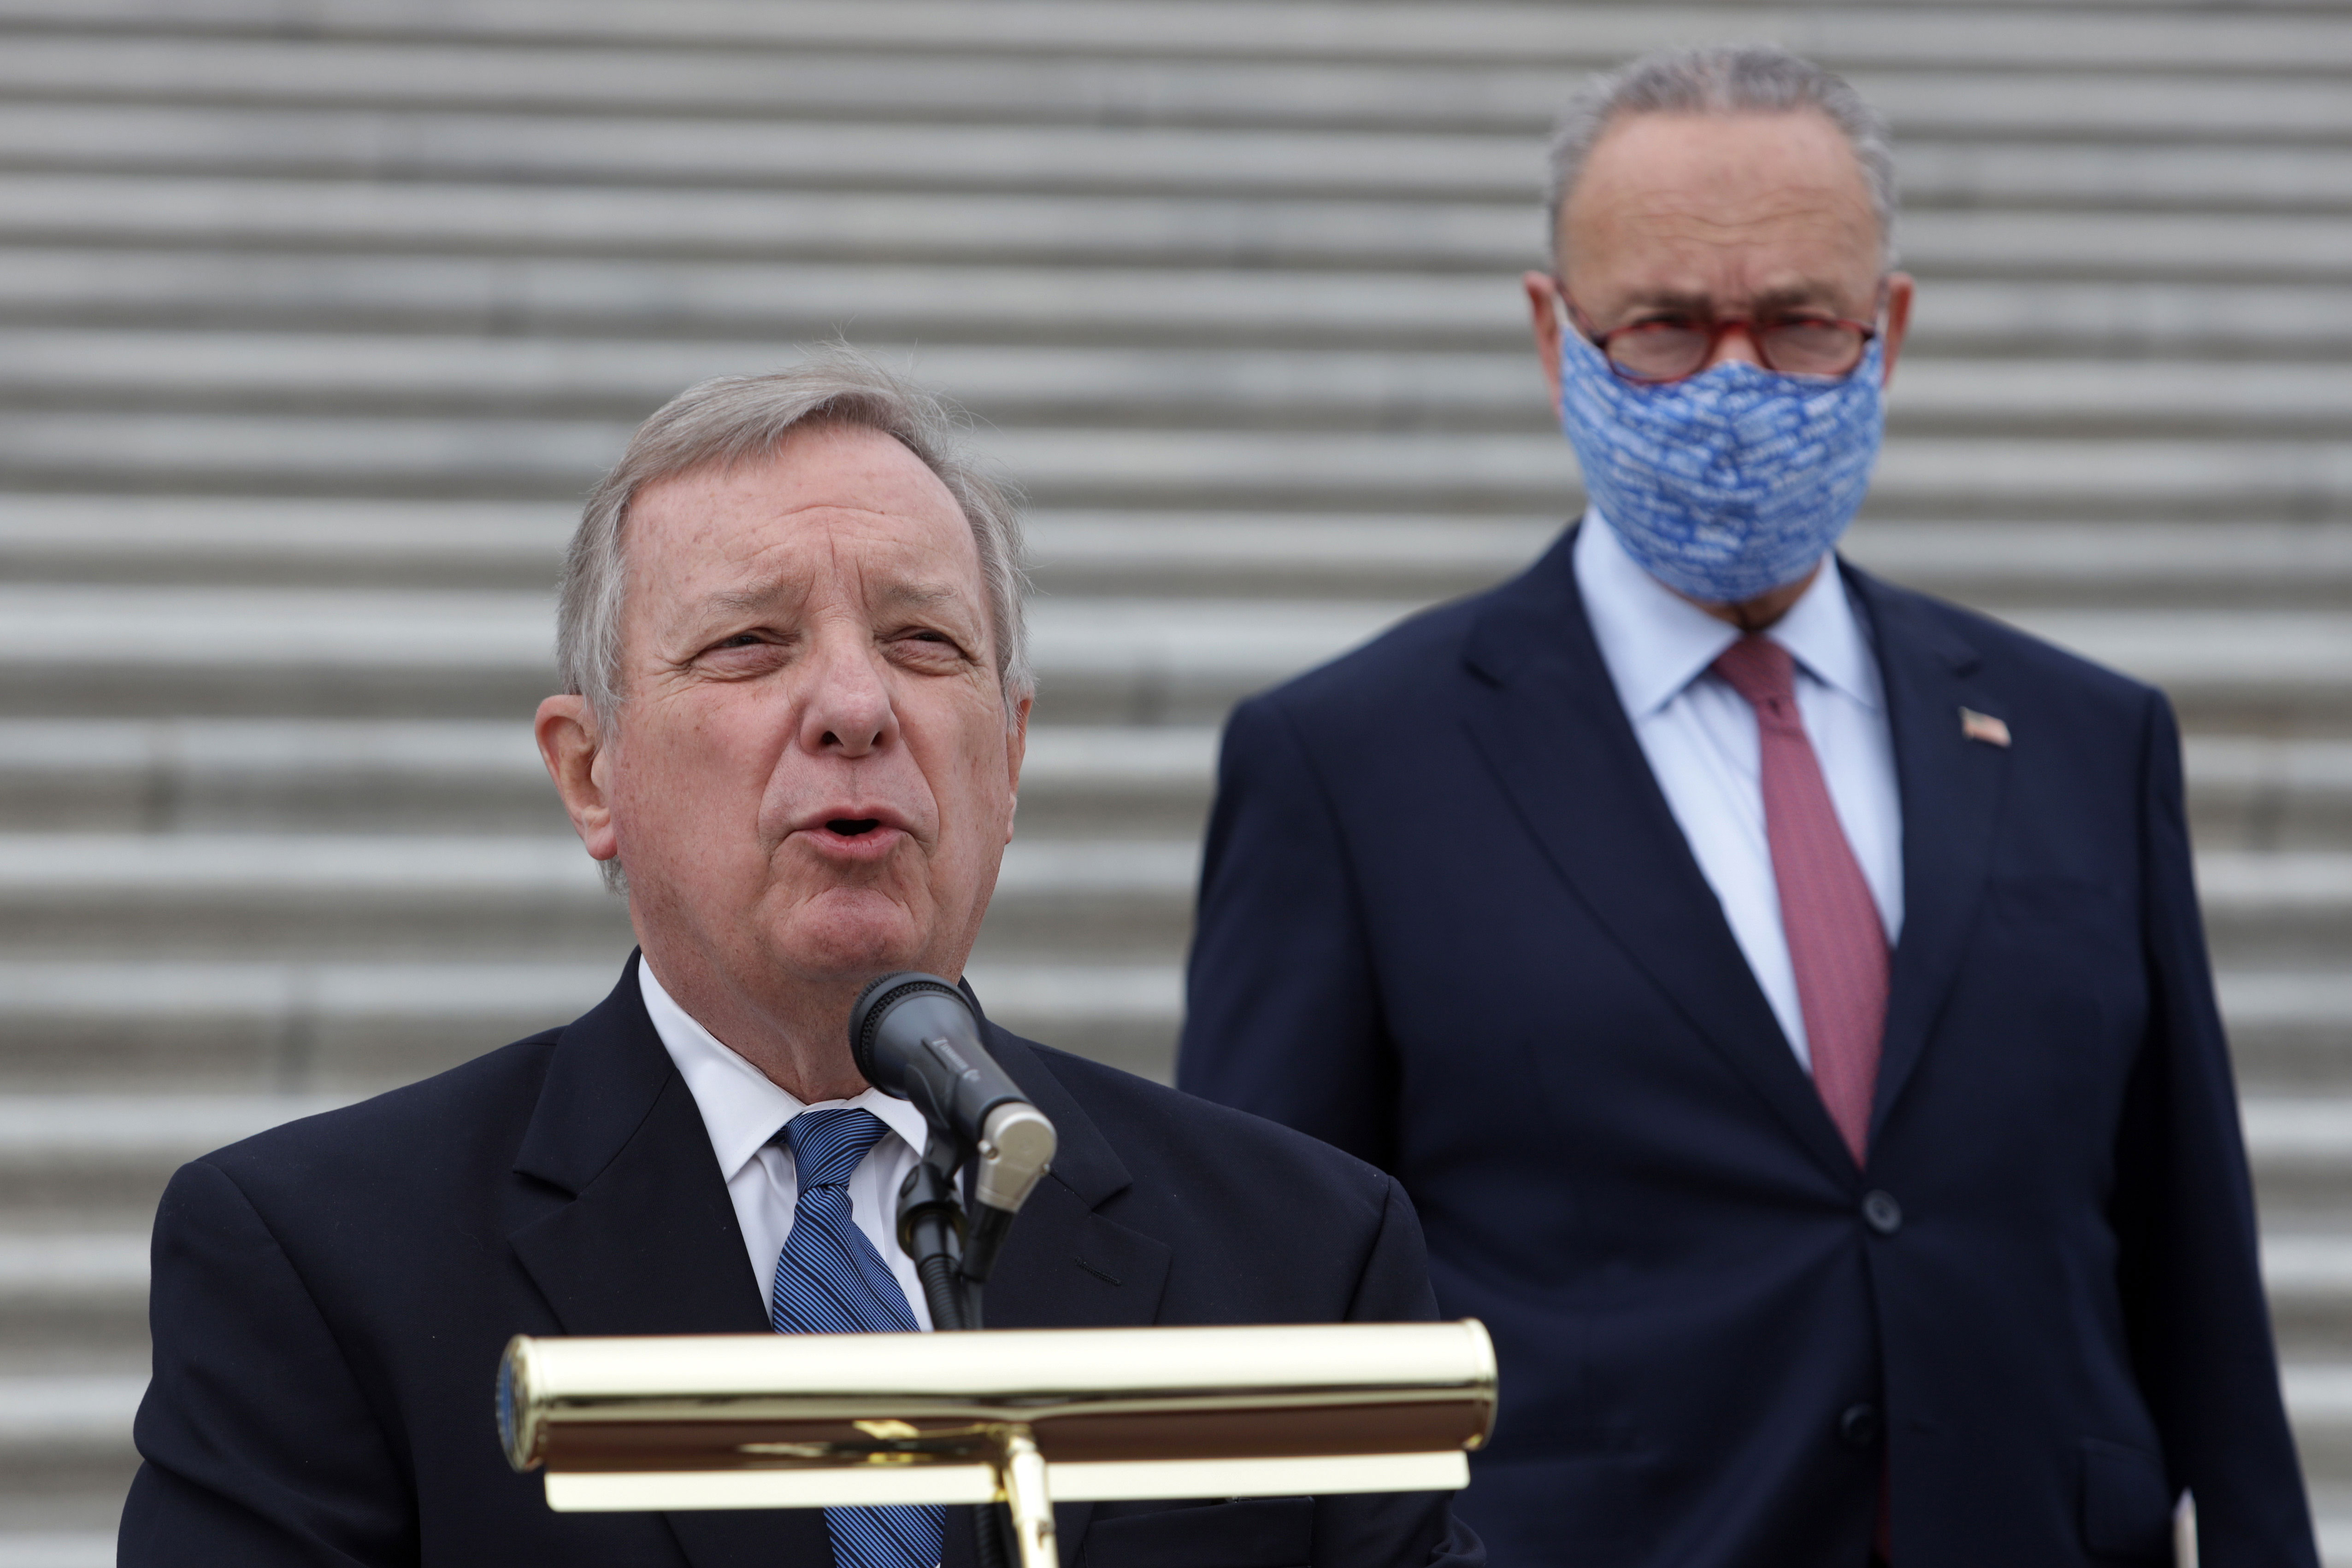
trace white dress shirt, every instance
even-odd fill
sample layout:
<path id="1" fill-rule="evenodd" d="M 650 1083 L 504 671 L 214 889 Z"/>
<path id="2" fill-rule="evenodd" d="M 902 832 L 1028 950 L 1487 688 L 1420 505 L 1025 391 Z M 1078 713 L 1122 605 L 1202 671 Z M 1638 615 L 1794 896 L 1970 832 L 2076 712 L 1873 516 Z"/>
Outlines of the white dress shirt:
<path id="1" fill-rule="evenodd" d="M 1599 649 L 1644 755 L 1753 973 L 1799 1058 L 1811 1070 L 1808 1042 L 1771 863 L 1761 795 L 1759 739 L 1754 708 L 1708 668 L 1741 634 L 1656 581 L 1631 557 L 1598 511 L 1591 510 L 1572 548 L 1575 576 Z M 1842 827 L 1879 910 L 1891 948 L 1904 920 L 1900 802 L 1879 668 L 1869 640 L 1832 560 L 1785 616 L 1765 634 L 1793 655 L 1797 703 Z"/>
<path id="2" fill-rule="evenodd" d="M 917 1163 L 929 1131 L 923 1114 L 910 1103 L 870 1088 L 855 1098 L 806 1105 L 711 1035 L 665 991 L 641 955 L 637 970 L 644 1001 L 662 1043 L 691 1092 L 709 1136 L 763 1299 L 772 1302 L 776 1266 L 793 1222 L 799 1187 L 789 1146 L 775 1136 L 804 1110 L 846 1107 L 868 1110 L 887 1129 L 852 1174 L 847 1185 L 853 1221 L 890 1267 L 920 1329 L 932 1327 L 919 1279 L 894 1233 L 899 1184 Z"/>

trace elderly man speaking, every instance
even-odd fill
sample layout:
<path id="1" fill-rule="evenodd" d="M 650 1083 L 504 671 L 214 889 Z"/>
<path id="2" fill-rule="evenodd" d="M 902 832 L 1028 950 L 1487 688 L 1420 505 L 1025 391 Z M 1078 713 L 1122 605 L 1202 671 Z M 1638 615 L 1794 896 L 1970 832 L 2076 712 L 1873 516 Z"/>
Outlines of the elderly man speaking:
<path id="1" fill-rule="evenodd" d="M 1570 110 L 1555 144 L 1555 270 L 1527 278 L 1539 357 L 1591 501 L 1584 521 L 1516 582 L 1432 614 L 1238 710 L 1228 730 L 1204 877 L 1180 1084 L 1314 1132 L 1399 1174 L 1425 1217 L 1441 1303 L 1489 1322 L 1507 1372 L 1498 1433 L 1461 1506 L 1503 1563 L 1692 1568 L 2030 1568 L 2172 1562 L 2176 1499 L 2191 1494 L 2208 1568 L 2309 1565 L 2315 1554 L 2258 1276 L 2249 1184 L 2190 876 L 2175 724 L 2162 695 L 1990 621 L 1874 580 L 1832 553 L 1867 486 L 1914 286 L 1888 267 L 1894 186 L 1884 126 L 1844 82 L 1783 51 L 1667 53 L 1599 80 Z"/>
<path id="2" fill-rule="evenodd" d="M 590 502 L 569 558 L 558 643 L 567 689 L 540 710 L 540 747 L 588 853 L 622 872 L 639 946 L 608 999 L 582 1018 L 418 1085 L 219 1151 L 182 1169 L 163 1198 L 153 1245 L 154 1377 L 135 1428 L 143 1460 L 121 1526 L 123 1568 L 563 1564 L 565 1568 L 926 1568 L 976 1561 L 972 1510 L 906 1506 L 811 1511 L 558 1515 L 504 1461 L 492 1419 L 491 1382 L 509 1335 L 917 1330 L 927 1325 L 922 1290 L 892 1233 L 893 1201 L 926 1136 L 921 1114 L 858 1077 L 845 1024 L 862 985 L 893 970 L 961 974 L 1012 832 L 1031 689 L 1023 655 L 1017 526 L 1003 496 L 954 452 L 940 405 L 854 355 L 832 352 L 792 374 L 708 383 L 653 416 Z M 1433 1313 L 1418 1226 L 1391 1179 L 1308 1138 L 990 1029 L 989 1050 L 1059 1130 L 1059 1154 L 1013 1230 L 988 1291 L 993 1327 L 1410 1319 Z M 1476 1564 L 1485 1555 L 1436 1495 L 1084 1505 L 1058 1510 L 1064 1561 L 1103 1567 Z"/>

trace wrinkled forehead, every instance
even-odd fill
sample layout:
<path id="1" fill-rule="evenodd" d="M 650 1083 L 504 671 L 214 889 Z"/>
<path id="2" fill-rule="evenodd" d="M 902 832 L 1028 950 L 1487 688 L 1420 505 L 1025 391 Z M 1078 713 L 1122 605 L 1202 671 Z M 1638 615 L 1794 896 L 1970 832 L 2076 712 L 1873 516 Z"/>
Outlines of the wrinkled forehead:
<path id="1" fill-rule="evenodd" d="M 1736 255 L 1763 268 L 1877 273 L 1885 245 L 1866 173 L 1849 139 L 1827 116 L 1809 108 L 1783 111 L 1702 115 L 1637 113 L 1620 117 L 1601 135 L 1561 209 L 1559 239 L 1564 264 L 1602 263 L 1613 270 L 1673 270 Z"/>
<path id="2" fill-rule="evenodd" d="M 918 457 L 888 435 L 860 426 L 824 426 L 793 430 L 765 457 L 688 470 L 642 489 L 631 504 L 625 547 L 630 578 L 629 596 L 646 611 L 756 591 L 771 598 L 844 586 L 896 598 L 982 597 L 980 563 L 971 530 L 951 491 Z"/>

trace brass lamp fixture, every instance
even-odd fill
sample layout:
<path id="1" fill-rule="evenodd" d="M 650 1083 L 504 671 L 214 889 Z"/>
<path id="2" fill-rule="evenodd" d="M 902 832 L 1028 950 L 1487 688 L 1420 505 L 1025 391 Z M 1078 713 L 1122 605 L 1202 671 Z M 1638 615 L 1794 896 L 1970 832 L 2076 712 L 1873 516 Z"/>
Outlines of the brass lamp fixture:
<path id="1" fill-rule="evenodd" d="M 751 1335 L 514 1339 L 499 1371 L 497 1415 L 508 1458 L 519 1472 L 544 1467 L 549 1506 L 568 1511 L 1007 1502 L 1023 1568 L 1055 1568 L 1052 1502 L 1448 1489 L 1467 1484 L 1466 1457 L 1490 1435 L 1497 1384 L 1493 1346 L 1480 1323 L 1003 1331 L 968 1334 Z"/>

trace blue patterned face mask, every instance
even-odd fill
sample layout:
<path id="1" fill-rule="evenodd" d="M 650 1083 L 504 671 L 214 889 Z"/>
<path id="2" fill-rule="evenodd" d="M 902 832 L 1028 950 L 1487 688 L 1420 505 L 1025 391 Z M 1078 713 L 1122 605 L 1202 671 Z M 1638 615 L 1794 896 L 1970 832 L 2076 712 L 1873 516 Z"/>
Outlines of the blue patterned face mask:
<path id="1" fill-rule="evenodd" d="M 1881 443 L 1884 428 L 1883 343 L 1874 337 L 1859 366 L 1838 380 L 1782 375 L 1743 362 L 1728 362 L 1680 382 L 1647 386 L 1620 378 L 1595 346 L 1571 331 L 1562 346 L 1563 428 L 1576 450 L 1588 493 L 1627 551 L 1653 576 L 1695 600 L 1726 604 L 1749 600 L 1800 578 L 1838 541 L 1861 506 Z"/>

